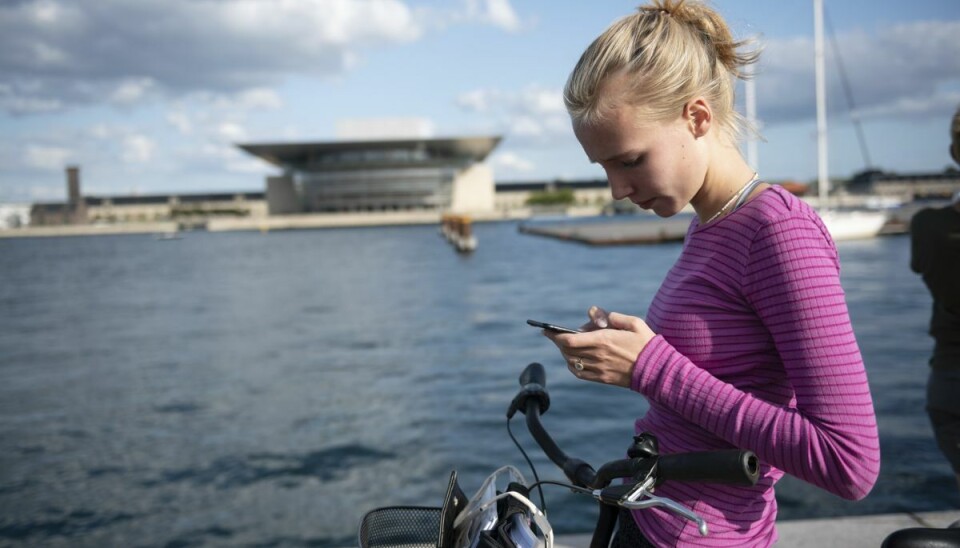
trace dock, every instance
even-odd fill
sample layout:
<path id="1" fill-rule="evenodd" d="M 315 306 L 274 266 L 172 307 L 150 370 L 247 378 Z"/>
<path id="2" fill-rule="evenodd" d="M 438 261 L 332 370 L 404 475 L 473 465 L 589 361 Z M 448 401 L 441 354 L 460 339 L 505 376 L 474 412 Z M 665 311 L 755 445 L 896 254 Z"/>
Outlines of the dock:
<path id="1" fill-rule="evenodd" d="M 520 224 L 518 230 L 523 233 L 599 246 L 649 244 L 683 241 L 691 221 L 691 215 L 681 215 L 664 219 L 645 215 L 625 218 L 612 217 L 607 220 L 583 223 L 559 221 L 555 222 L 526 222 Z"/>
<path id="2" fill-rule="evenodd" d="M 669 218 L 661 218 L 650 215 L 613 216 L 606 218 L 599 218 L 585 222 L 581 219 L 573 218 L 550 221 L 537 220 L 522 222 L 518 228 L 519 232 L 539 236 L 580 243 L 593 246 L 603 246 L 653 244 L 683 241 L 692 220 L 692 214 L 679 214 Z M 909 231 L 909 221 L 914 211 L 908 210 L 895 214 L 891 213 L 878 235 L 884 236 L 904 234 Z"/>
<path id="3" fill-rule="evenodd" d="M 925 527 L 944 528 L 960 519 L 960 509 L 951 511 L 916 513 L 902 513 L 818 519 L 788 520 L 777 522 L 779 541 L 774 545 L 780 548 L 820 548 L 833 547 L 856 548 L 880 548 L 884 539 L 893 532 L 904 528 Z M 589 546 L 590 534 L 581 535 L 560 535 L 555 539 L 554 548 L 583 548 Z"/>

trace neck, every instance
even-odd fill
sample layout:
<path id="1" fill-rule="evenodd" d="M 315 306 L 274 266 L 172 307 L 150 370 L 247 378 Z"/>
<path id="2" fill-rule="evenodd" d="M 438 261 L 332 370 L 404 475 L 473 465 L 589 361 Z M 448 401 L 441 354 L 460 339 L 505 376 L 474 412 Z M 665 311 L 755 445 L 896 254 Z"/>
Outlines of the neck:
<path id="1" fill-rule="evenodd" d="M 738 150 L 725 151 L 722 157 L 722 161 L 713 161 L 709 166 L 701 188 L 690 202 L 698 216 L 701 223 L 705 223 L 716 215 L 733 196 L 749 181 L 753 178 L 755 172 L 743 159 Z"/>

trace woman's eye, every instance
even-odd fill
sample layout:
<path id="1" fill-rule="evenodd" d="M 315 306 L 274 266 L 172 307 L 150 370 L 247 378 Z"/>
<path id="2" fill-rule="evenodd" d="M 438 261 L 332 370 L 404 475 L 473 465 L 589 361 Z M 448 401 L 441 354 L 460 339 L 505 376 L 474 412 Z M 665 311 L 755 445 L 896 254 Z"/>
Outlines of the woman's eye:
<path id="1" fill-rule="evenodd" d="M 634 167 L 642 163 L 644 156 L 641 155 L 632 160 L 626 161 L 621 162 L 623 167 Z"/>

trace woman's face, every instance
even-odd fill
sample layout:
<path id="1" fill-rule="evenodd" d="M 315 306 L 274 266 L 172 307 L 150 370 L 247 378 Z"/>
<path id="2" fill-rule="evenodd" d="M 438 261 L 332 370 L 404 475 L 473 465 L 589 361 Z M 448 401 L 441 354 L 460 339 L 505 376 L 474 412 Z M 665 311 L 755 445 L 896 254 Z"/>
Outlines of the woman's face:
<path id="1" fill-rule="evenodd" d="M 665 122 L 642 122 L 635 107 L 622 105 L 607 112 L 607 116 L 598 122 L 574 124 L 574 132 L 590 161 L 599 164 L 606 173 L 614 200 L 626 198 L 646 210 L 651 210 L 661 217 L 672 216 L 688 205 L 700 189 L 706 176 L 707 158 L 704 140 L 695 138 L 692 122 L 686 109 L 673 120 Z"/>

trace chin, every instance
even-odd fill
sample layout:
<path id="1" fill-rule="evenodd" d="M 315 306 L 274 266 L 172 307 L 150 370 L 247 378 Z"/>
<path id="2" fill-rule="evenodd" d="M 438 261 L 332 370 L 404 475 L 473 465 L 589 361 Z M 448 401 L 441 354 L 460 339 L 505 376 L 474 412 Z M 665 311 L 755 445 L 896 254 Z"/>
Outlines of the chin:
<path id="1" fill-rule="evenodd" d="M 662 218 L 668 218 L 673 216 L 677 214 L 679 210 L 671 204 L 665 204 L 661 206 L 659 204 L 652 208 L 653 213 Z"/>

